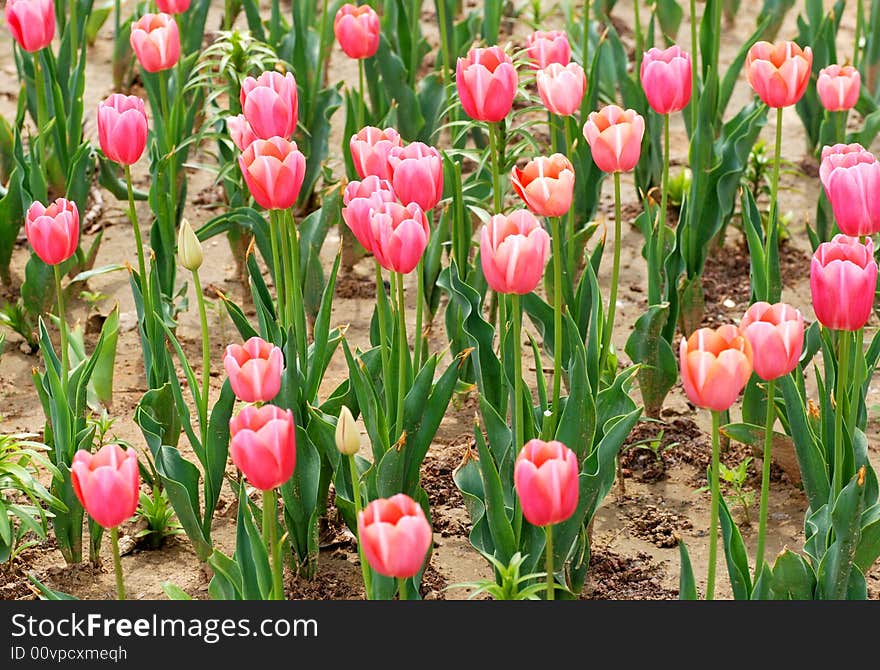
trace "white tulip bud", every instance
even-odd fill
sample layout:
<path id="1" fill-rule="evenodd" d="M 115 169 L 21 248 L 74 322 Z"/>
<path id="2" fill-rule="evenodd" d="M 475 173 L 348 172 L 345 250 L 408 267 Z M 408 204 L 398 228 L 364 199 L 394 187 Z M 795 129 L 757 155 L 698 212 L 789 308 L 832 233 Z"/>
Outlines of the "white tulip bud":
<path id="1" fill-rule="evenodd" d="M 349 456 L 353 456 L 359 451 L 360 445 L 360 437 L 358 429 L 353 416 L 347 406 L 343 406 L 339 415 L 335 432 L 335 440 L 337 448 L 340 453 Z"/>
<path id="2" fill-rule="evenodd" d="M 191 271 L 199 269 L 203 261 L 203 254 L 200 242 L 187 219 L 184 218 L 181 223 L 178 239 L 178 256 L 183 267 Z"/>

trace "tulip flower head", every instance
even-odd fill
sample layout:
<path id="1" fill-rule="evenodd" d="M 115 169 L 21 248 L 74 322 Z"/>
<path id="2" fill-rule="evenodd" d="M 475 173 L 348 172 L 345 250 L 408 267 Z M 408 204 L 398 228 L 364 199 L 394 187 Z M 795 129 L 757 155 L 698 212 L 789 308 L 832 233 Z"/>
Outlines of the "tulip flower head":
<path id="1" fill-rule="evenodd" d="M 121 94 L 112 94 L 98 105 L 97 118 L 99 141 L 102 150 L 109 159 L 122 165 L 131 165 L 137 162 L 145 150 L 148 133 L 148 123 L 143 100 L 136 96 L 128 96 Z"/>
<path id="2" fill-rule="evenodd" d="M 514 485 L 521 504 L 523 515 L 530 524 L 537 526 L 546 526 L 555 524 L 568 520 L 577 508 L 579 493 L 579 467 L 576 455 L 573 451 L 560 442 L 556 441 L 545 442 L 538 439 L 533 439 L 525 444 L 517 457 L 514 470 Z"/>
<path id="3" fill-rule="evenodd" d="M 243 113 L 255 135 L 261 139 L 269 139 L 275 136 L 290 139 L 296 130 L 298 119 L 298 94 L 296 82 L 292 73 L 282 74 L 276 71 L 265 71 L 256 78 L 248 76 L 241 82 L 240 101 Z"/>
<path id="4" fill-rule="evenodd" d="M 93 454 L 85 450 L 77 450 L 71 463 L 71 482 L 76 497 L 91 517 L 103 528 L 110 529 L 117 527 L 135 514 L 138 505 L 140 477 L 136 452 L 131 448 L 124 449 L 115 443 L 109 443 Z"/>
<path id="5" fill-rule="evenodd" d="M 173 17 L 166 13 L 147 13 L 131 25 L 130 43 L 138 61 L 145 71 L 153 73 L 166 70 L 175 66 L 179 60 L 181 47 L 178 27 Z"/>
<path id="6" fill-rule="evenodd" d="M 800 311 L 785 303 L 770 304 L 766 302 L 756 302 L 750 306 L 741 320 L 740 329 L 751 345 L 754 371 L 763 380 L 773 380 L 788 374 L 796 368 L 803 349 L 804 337 L 804 320 Z"/>
<path id="7" fill-rule="evenodd" d="M 535 290 L 543 274 L 550 252 L 550 237 L 530 211 L 521 208 L 507 216 L 500 214 L 495 215 L 481 229 L 480 257 L 483 273 L 489 286 L 496 292 L 523 295 Z"/>
<path id="8" fill-rule="evenodd" d="M 833 330 L 855 331 L 864 327 L 870 317 L 877 282 L 878 266 L 874 258 L 874 245 L 870 236 L 863 244 L 858 238 L 839 234 L 830 241 L 819 245 L 811 259 L 810 282 L 814 313 L 822 325 Z"/>
<path id="9" fill-rule="evenodd" d="M 57 265 L 69 259 L 76 251 L 79 241 L 80 221 L 76 203 L 60 197 L 47 207 L 39 202 L 34 202 L 26 212 L 25 229 L 27 238 L 38 257 L 47 265 Z"/>
<path id="10" fill-rule="evenodd" d="M 251 403 L 272 401 L 278 393 L 281 385 L 281 376 L 284 365 L 284 357 L 280 348 L 258 337 L 251 337 L 243 345 L 231 344 L 227 346 L 224 358 L 224 365 L 233 391 L 238 399 Z"/>
<path id="11" fill-rule="evenodd" d="M 375 572 L 389 577 L 406 578 L 416 575 L 421 569 L 432 543 L 432 532 L 422 507 L 406 494 L 400 493 L 386 499 L 382 498 L 371 501 L 358 514 L 358 538 L 367 561 Z"/>
<path id="12" fill-rule="evenodd" d="M 371 175 L 390 181 L 392 177 L 392 169 L 388 159 L 393 148 L 402 146 L 402 142 L 399 133 L 391 127 L 383 130 L 368 125 L 350 138 L 349 147 L 356 172 L 361 179 Z"/>
<path id="13" fill-rule="evenodd" d="M 371 221 L 373 210 L 380 209 L 385 203 L 396 202 L 397 198 L 390 183 L 386 180 L 371 175 L 360 181 L 352 181 L 346 187 L 343 194 L 343 206 L 342 213 L 343 219 L 356 238 L 368 252 L 372 252 L 372 225 Z"/>
<path id="14" fill-rule="evenodd" d="M 572 62 L 564 66 L 557 63 L 551 63 L 545 68 L 537 72 L 536 77 L 538 91 L 544 105 L 551 113 L 562 116 L 572 115 L 578 110 L 586 88 L 587 82 L 585 73 L 579 64 Z"/>
<path id="15" fill-rule="evenodd" d="M 538 31 L 530 34 L 527 38 L 527 44 L 526 51 L 534 69 L 547 69 L 551 64 L 555 63 L 565 66 L 571 62 L 571 49 L 567 34 L 563 31 Z"/>
<path id="16" fill-rule="evenodd" d="M 640 76 L 642 86 L 648 101 L 653 110 L 659 114 L 667 114 L 683 110 L 689 103 L 692 91 L 692 70 L 691 55 L 675 45 L 664 50 L 652 48 L 645 52 L 642 62 Z"/>
<path id="17" fill-rule="evenodd" d="M 370 210 L 370 244 L 372 252 L 382 267 L 405 275 L 415 269 L 425 250 L 430 234 L 430 228 L 425 214 L 415 202 L 404 206 L 397 202 L 383 202 L 378 208 Z"/>
<path id="18" fill-rule="evenodd" d="M 180 14 L 186 12 L 189 8 L 192 0 L 156 0 L 156 4 L 159 11 L 170 14 Z"/>
<path id="19" fill-rule="evenodd" d="M 857 69 L 849 65 L 842 66 L 834 64 L 820 70 L 817 80 L 817 92 L 822 105 L 827 111 L 844 111 L 852 109 L 856 104 L 859 98 L 861 85 L 861 75 Z"/>
<path id="20" fill-rule="evenodd" d="M 498 45 L 487 48 L 472 48 L 465 58 L 458 58 L 456 68 L 456 87 L 464 110 L 470 118 L 478 121 L 497 122 L 505 118 L 511 109 L 518 85 L 517 73 L 509 56 Z"/>
<path id="21" fill-rule="evenodd" d="M 14 39 L 24 51 L 34 53 L 49 46 L 54 38 L 56 25 L 55 16 L 55 9 L 53 0 L 7 0 L 5 10 L 5 18 Z"/>
<path id="22" fill-rule="evenodd" d="M 631 171 L 640 159 L 641 144 L 645 128 L 644 118 L 632 109 L 624 110 L 616 105 L 608 105 L 599 111 L 590 113 L 583 129 L 583 133 L 590 147 L 593 159 L 599 169 L 607 173 Z"/>
<path id="23" fill-rule="evenodd" d="M 827 197 L 831 204 L 838 227 L 845 235 L 856 236 L 871 235 L 880 231 L 880 165 L 872 154 L 866 151 L 859 144 L 847 145 L 841 144 L 823 148 L 820 176 Z"/>
<path id="24" fill-rule="evenodd" d="M 443 196 L 443 168 L 440 152 L 435 148 L 419 142 L 414 142 L 402 147 L 392 147 L 387 160 L 392 170 L 392 183 L 394 192 L 402 203 L 407 204 L 415 201 L 424 212 L 433 209 Z"/>
<path id="25" fill-rule="evenodd" d="M 295 203 L 304 179 L 306 161 L 302 153 L 298 151 L 296 143 L 280 137 L 274 137 L 268 140 L 257 139 L 244 150 L 239 158 L 239 165 L 251 194 L 259 205 L 267 209 L 288 209 Z"/>
<path id="26" fill-rule="evenodd" d="M 514 189 L 532 211 L 542 216 L 562 216 L 571 208 L 575 178 L 573 166 L 563 154 L 556 153 L 548 157 L 540 157 L 529 161 L 523 169 L 513 167 L 511 179 Z"/>
<path id="27" fill-rule="evenodd" d="M 272 490 L 286 483 L 292 477 L 296 463 L 296 425 L 291 411 L 281 409 L 273 405 L 247 405 L 234 417 L 230 420 L 230 442 L 229 451 L 234 464 L 241 470 L 251 485 L 262 491 Z"/>
<path id="28" fill-rule="evenodd" d="M 243 114 L 238 115 L 227 118 L 227 130 L 233 142 L 240 151 L 244 151 L 254 140 L 259 139 L 254 132 L 249 123 Z"/>
<path id="29" fill-rule="evenodd" d="M 334 33 L 341 48 L 350 58 L 357 59 L 370 58 L 377 52 L 380 41 L 380 25 L 379 18 L 375 10 L 368 5 L 357 6 L 351 3 L 345 3 L 337 12 L 334 19 Z"/>
<path id="30" fill-rule="evenodd" d="M 183 267 L 191 271 L 195 271 L 199 269 L 203 262 L 203 251 L 199 240 L 187 219 L 183 217 L 180 227 L 178 238 L 178 257 Z"/>
<path id="31" fill-rule="evenodd" d="M 358 453 L 360 446 L 360 435 L 354 418 L 351 412 L 347 406 L 343 405 L 340 411 L 335 431 L 335 443 L 338 451 L 342 454 L 348 456 L 353 456 Z"/>
<path id="32" fill-rule="evenodd" d="M 803 48 L 791 41 L 784 41 L 774 44 L 764 41 L 759 41 L 750 48 L 746 59 L 745 68 L 749 83 L 763 102 L 772 108 L 780 108 L 793 105 L 799 101 L 804 94 L 810 78 L 813 57 L 810 47 Z"/>
<path id="33" fill-rule="evenodd" d="M 682 338 L 680 349 L 680 366 L 683 385 L 689 400 L 697 406 L 715 411 L 724 411 L 731 407 L 749 379 L 753 369 L 753 353 L 748 339 L 734 325 L 726 324 L 717 329 L 701 328 L 695 331 L 687 338 Z"/>

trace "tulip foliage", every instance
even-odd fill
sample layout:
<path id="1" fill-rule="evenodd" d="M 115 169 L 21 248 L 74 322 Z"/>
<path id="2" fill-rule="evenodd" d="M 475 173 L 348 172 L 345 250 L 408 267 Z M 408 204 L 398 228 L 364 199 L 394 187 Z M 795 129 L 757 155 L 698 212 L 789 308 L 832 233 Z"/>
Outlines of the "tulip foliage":
<path id="1" fill-rule="evenodd" d="M 22 89 L 15 123 L 0 121 L 0 280 L 11 285 L 13 251 L 22 227 L 29 246 L 19 305 L 2 316 L 35 341 L 42 358 L 32 377 L 45 417 L 45 460 L 28 450 L 25 460 L 46 466 L 47 486 L 0 458 L 35 510 L 0 499 L 0 558 L 15 556 L 28 529 L 43 539 L 50 525 L 66 562 L 82 562 L 84 529 L 89 528 L 88 558 L 97 563 L 108 530 L 119 599 L 126 595 L 118 535 L 133 515 L 144 516 L 158 545 L 166 534 L 184 533 L 210 578 L 208 595 L 220 599 L 285 599 L 285 569 L 304 580 L 318 574 L 321 522 L 342 520 L 354 541 L 366 599 L 417 599 L 434 553 L 432 509 L 422 467 L 451 406 L 474 402 L 472 437 L 452 478 L 465 500 L 471 544 L 493 570 L 478 590 L 499 597 L 579 598 L 588 575 L 594 518 L 615 483 L 625 493 L 622 451 L 641 418 L 662 422 L 666 397 L 679 382 L 688 402 L 711 423 L 707 575 L 700 595 L 686 546 L 681 543 L 681 598 L 716 597 L 721 554 L 735 599 L 866 598 L 866 575 L 880 555 L 880 485 L 868 457 L 869 389 L 880 358 L 880 335 L 865 338 L 875 310 L 878 270 L 874 236 L 880 233 L 880 163 L 870 147 L 880 127 L 876 80 L 880 55 L 880 2 L 858 15 L 852 56 L 837 41 L 844 4 L 805 0 L 793 39 L 777 38 L 788 3 L 769 3 L 729 63 L 721 55 L 722 19 L 734 20 L 739 3 L 707 0 L 699 20 L 674 1 L 632 2 L 632 33 L 621 36 L 611 18 L 615 2 L 559 3 L 561 14 L 545 25 L 541 2 L 531 3 L 535 29 L 521 35 L 509 3 L 492 0 L 464 13 L 455 0 L 435 0 L 439 49 L 422 24 L 421 2 L 227 2 L 221 10 L 207 0 L 156 0 L 114 15 L 114 91 L 105 91 L 91 116 L 84 108 L 88 47 L 108 13 L 89 0 L 7 0 L 5 11 Z M 142 445 L 110 440 L 93 413 L 110 408 L 120 315 L 114 307 L 92 346 L 69 316 L 74 289 L 101 274 L 125 269 L 143 364 L 143 393 L 133 413 Z M 803 123 L 809 153 L 819 158 L 815 225 L 809 225 L 811 310 L 785 303 L 779 249 L 786 234 L 781 175 L 792 106 Z M 739 320 L 706 326 L 702 276 L 733 224 L 749 249 L 750 305 Z M 803 547 L 766 555 L 773 451 L 781 442 L 796 454 L 806 501 Z M 760 510 L 753 558 L 722 494 L 722 442 L 746 442 L 762 454 Z M 95 269 L 101 233 L 83 249 L 99 186 L 122 201 L 131 229 L 123 259 Z M 202 281 L 212 237 L 226 234 L 246 296 L 215 290 L 218 309 L 210 315 Z M 198 216 L 188 181 L 207 154 L 218 195 L 211 217 Z M 352 324 L 336 323 L 342 279 L 362 285 L 371 296 Z M 215 517 L 225 492 L 235 497 L 235 547 L 228 553 L 215 546 Z M 647 294 L 641 314 L 622 308 L 619 288 L 643 278 Z M 775 142 L 765 169 L 746 188 L 768 118 Z M 187 342 L 183 319 L 190 310 L 200 326 L 198 343 Z M 673 177 L 669 166 L 686 146 L 687 179 Z M 641 257 L 624 255 L 631 233 L 639 239 Z M 736 85 L 747 93 L 742 108 L 730 109 Z M 214 18 L 223 27 L 203 43 Z M 211 327 L 221 316 L 235 332 Z"/>

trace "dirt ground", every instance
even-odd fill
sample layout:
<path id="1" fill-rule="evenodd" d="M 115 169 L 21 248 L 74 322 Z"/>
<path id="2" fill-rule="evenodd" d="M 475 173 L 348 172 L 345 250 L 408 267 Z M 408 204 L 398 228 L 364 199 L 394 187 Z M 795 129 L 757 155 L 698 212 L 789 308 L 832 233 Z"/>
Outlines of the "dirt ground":
<path id="1" fill-rule="evenodd" d="M 694 411 L 678 385 L 667 399 L 660 425 L 643 422 L 637 426 L 627 445 L 664 434 L 660 461 L 649 451 L 633 447 L 625 452 L 626 492 L 620 497 L 616 484 L 595 517 L 590 574 L 582 598 L 611 599 L 661 599 L 678 597 L 678 536 L 687 542 L 699 588 L 704 584 L 707 565 L 709 494 L 702 491 L 709 454 L 708 414 Z M 470 443 L 474 408 L 467 398 L 455 398 L 424 463 L 422 484 L 431 496 L 436 545 L 422 589 L 425 598 L 464 598 L 469 590 L 454 585 L 492 576 L 487 564 L 468 542 L 469 519 L 451 475 Z M 93 307 L 78 299 L 70 307 L 70 321 L 85 322 L 92 309 L 106 316 L 116 304 L 122 313 L 111 415 L 117 419 L 111 431 L 140 449 L 147 449 L 131 415 L 145 388 L 133 301 L 124 271 L 91 279 L 88 289 L 108 296 Z M 43 546 L 27 551 L 13 566 L 0 566 L 0 599 L 36 597 L 25 576 L 30 572 L 49 586 L 86 599 L 114 598 L 114 584 L 109 549 L 102 566 L 66 566 L 52 539 Z M 162 582 L 172 582 L 196 598 L 207 598 L 207 580 L 184 535 L 151 552 L 130 542 L 122 563 L 130 598 L 163 599 Z M 787 280 L 782 298 L 800 308 L 808 321 L 813 321 L 809 289 L 809 244 L 800 222 L 813 216 L 818 183 L 815 173 L 791 172 L 781 177 L 780 212 L 793 212 L 790 242 L 784 247 Z M 362 598 L 363 594 L 353 536 L 331 514 L 323 530 L 319 574 L 311 583 L 288 578 L 289 598 Z M 3 432 L 41 432 L 44 418 L 31 381 L 31 368 L 42 365 L 38 355 L 24 353 L 19 336 L 9 333 L 0 363 Z M 731 226 L 725 246 L 707 262 L 707 325 L 737 320 L 748 305 L 748 264 L 739 247 L 739 233 Z M 648 303 L 640 230 L 625 223 L 622 270 L 614 343 L 627 365 L 623 348 L 633 323 Z M 775 467 L 771 490 L 767 554 L 772 557 L 785 547 L 802 548 L 805 495 L 782 468 Z M 347 339 L 355 346 L 364 344 L 373 303 L 372 264 L 365 260 L 341 280 L 333 306 L 333 325 L 349 324 Z M 105 191 L 101 215 L 84 233 L 84 244 L 105 231 L 96 266 L 134 260 L 133 238 L 123 205 Z M 90 52 L 86 91 L 86 135 L 96 140 L 95 111 L 98 102 L 111 92 L 112 21 L 108 21 Z M 244 295 L 226 239 L 215 238 L 207 242 L 206 255 L 214 261 L 201 268 L 203 285 L 213 286 L 241 304 Z M 186 216 L 196 225 L 215 215 L 216 195 L 211 172 L 192 168 Z M 0 114 L 13 119 L 19 87 L 11 44 L 4 27 L 0 47 Z M 217 394 L 223 380 L 222 351 L 237 335 L 223 309 L 211 309 L 212 391 Z M 722 33 L 721 66 L 727 65 L 754 26 L 760 3 L 743 3 L 735 25 Z M 235 495 L 225 487 L 212 533 L 218 547 L 229 554 L 235 546 Z M 806 155 L 803 128 L 793 108 L 784 113 L 785 158 L 799 166 Z M 178 337 L 197 361 L 200 346 L 197 314 L 193 308 L 181 316 Z M 687 143 L 681 118 L 673 117 L 672 165 L 685 165 Z M 335 48 L 330 69 L 330 80 L 355 81 L 353 63 Z M 619 0 L 613 14 L 627 44 L 631 44 L 632 0 Z M 330 165 L 340 175 L 343 111 L 334 115 Z M 748 523 L 741 507 L 727 498 L 752 556 L 758 527 Z M 334 357 L 322 390 L 333 389 L 347 374 L 343 356 Z M 21 280 L 29 249 L 22 238 L 13 258 L 14 286 Z M 854 30 L 854 10 L 843 16 L 839 37 L 843 45 L 851 43 Z M 751 454 L 745 446 L 733 444 L 723 459 L 732 467 Z M 761 459 L 755 458 L 749 469 L 748 487 L 759 497 Z M 736 111 L 752 93 L 742 77 L 729 107 Z M 718 597 L 731 597 L 723 558 L 719 557 Z M 325 242 L 324 255 L 329 263 L 337 252 L 340 237 L 334 228 Z M 876 419 L 869 423 L 870 457 L 879 466 Z M 433 44 L 433 3 L 425 2 L 422 21 Z M 880 571 L 876 567 L 868 577 L 869 595 L 880 598 Z M 136 186 L 147 189 L 148 170 L 144 161 L 134 168 Z M 441 312 L 431 342 L 433 351 L 445 346 Z M 796 15 L 789 13 L 778 37 L 794 37 Z M 600 212 L 611 221 L 612 194 L 607 182 Z M 611 244 L 599 279 L 607 296 Z M 528 27 L 519 22 L 510 41 L 522 46 Z M 629 213 L 638 211 L 633 187 L 624 187 Z M 212 8 L 207 31 L 218 29 L 222 7 Z M 772 141 L 775 120 L 771 115 L 762 137 Z M 688 41 L 686 20 L 678 37 L 684 46 Z M 148 207 L 139 203 L 141 221 L 148 221 Z M 132 536 L 134 523 L 123 527 L 123 535 Z M 869 407 L 878 389 L 870 387 Z M 562 23 L 558 14 L 546 23 Z M 753 520 L 757 515 L 757 502 L 750 511 Z M 193 164 L 205 158 L 195 154 Z"/>

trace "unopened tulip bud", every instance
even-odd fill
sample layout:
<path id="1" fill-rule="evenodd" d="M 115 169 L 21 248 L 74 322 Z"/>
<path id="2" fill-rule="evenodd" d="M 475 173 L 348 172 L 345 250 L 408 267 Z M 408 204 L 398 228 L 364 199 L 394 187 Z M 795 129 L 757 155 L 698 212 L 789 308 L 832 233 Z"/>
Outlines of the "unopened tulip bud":
<path id="1" fill-rule="evenodd" d="M 339 415 L 335 432 L 335 440 L 338 451 L 344 455 L 349 456 L 353 456 L 358 453 L 360 446 L 360 436 L 353 415 L 347 406 L 343 406 Z"/>
<path id="2" fill-rule="evenodd" d="M 203 261 L 203 254 L 200 242 L 187 219 L 184 218 L 181 224 L 178 239 L 178 255 L 182 266 L 188 270 L 195 271 L 199 269 Z"/>

